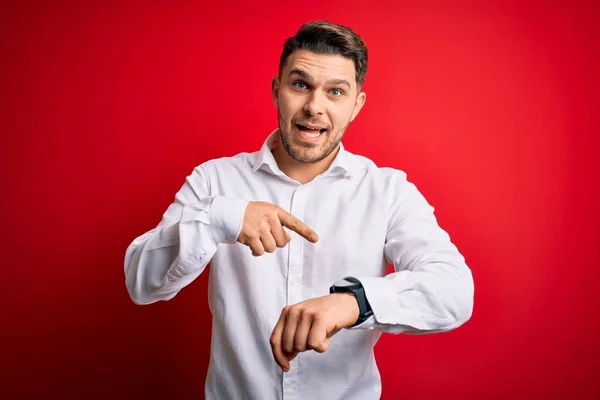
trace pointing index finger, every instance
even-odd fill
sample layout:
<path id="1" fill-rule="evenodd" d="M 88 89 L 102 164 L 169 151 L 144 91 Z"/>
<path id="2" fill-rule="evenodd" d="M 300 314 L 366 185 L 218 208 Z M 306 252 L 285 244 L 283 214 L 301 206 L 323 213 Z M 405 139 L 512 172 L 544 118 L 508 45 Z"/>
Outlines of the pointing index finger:
<path id="1" fill-rule="evenodd" d="M 315 244 L 318 240 L 318 235 L 309 227 L 304 223 L 294 216 L 286 211 L 278 207 L 278 216 L 280 221 L 282 225 L 290 229 L 311 242 Z"/>

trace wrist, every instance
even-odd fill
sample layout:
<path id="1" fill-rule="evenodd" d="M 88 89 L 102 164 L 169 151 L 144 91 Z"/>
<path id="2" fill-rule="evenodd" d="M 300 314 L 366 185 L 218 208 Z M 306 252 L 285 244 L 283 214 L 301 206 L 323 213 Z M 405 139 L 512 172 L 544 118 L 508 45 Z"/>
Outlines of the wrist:
<path id="1" fill-rule="evenodd" d="M 362 324 L 373 315 L 373 312 L 367 298 L 363 287 L 360 281 L 353 277 L 347 277 L 330 286 L 330 293 L 343 294 L 349 294 L 353 297 L 355 302 L 354 304 L 358 306 L 359 310 L 358 316 L 350 326 L 351 327 Z"/>
<path id="2" fill-rule="evenodd" d="M 356 298 L 353 293 L 349 292 L 342 293 L 331 293 L 330 296 L 336 297 L 343 304 L 344 310 L 348 310 L 346 314 L 348 315 L 348 320 L 345 325 L 348 327 L 354 325 L 358 321 L 360 314 L 360 309 L 359 304 Z"/>
<path id="3" fill-rule="evenodd" d="M 209 215 L 211 227 L 214 235 L 218 243 L 227 243 L 232 244 L 236 242 L 242 227 L 244 214 L 249 201 L 218 195 L 213 199 Z"/>

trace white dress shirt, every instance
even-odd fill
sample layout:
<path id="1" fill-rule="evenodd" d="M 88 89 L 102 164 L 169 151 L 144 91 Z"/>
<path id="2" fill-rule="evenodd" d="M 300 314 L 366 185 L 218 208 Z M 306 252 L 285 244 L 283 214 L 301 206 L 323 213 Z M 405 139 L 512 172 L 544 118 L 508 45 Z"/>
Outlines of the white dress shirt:
<path id="1" fill-rule="evenodd" d="M 267 139 L 260 151 L 207 161 L 193 170 L 156 227 L 135 239 L 127 249 L 125 257 L 126 286 L 135 304 L 147 304 L 172 298 L 202 273 L 209 262 L 209 304 L 213 319 L 210 362 L 205 387 L 206 399 L 290 400 L 295 399 L 359 400 L 380 399 L 381 380 L 374 356 L 374 346 L 382 332 L 415 334 L 448 331 L 458 327 L 471 317 L 474 289 L 471 271 L 445 231 L 439 227 L 432 208 L 403 172 L 390 168 L 379 168 L 370 160 L 344 150 L 343 144 L 329 169 L 307 184 L 301 184 L 285 175 L 278 167 L 271 152 L 277 129 Z M 328 294 L 330 285 L 347 276 L 357 277 L 363 285 L 374 316 L 358 327 L 342 330 L 332 337 L 328 350 L 322 354 L 312 351 L 301 352 L 290 364 L 290 372 L 284 373 L 273 358 L 269 340 L 283 307 Z M 250 248 L 235 241 L 241 229 L 245 209 L 249 201 L 264 201 L 278 205 L 306 223 L 320 236 L 315 245 L 288 229 L 292 239 L 288 245 L 259 257 L 252 256 Z M 395 272 L 385 275 L 389 264 L 394 264 Z"/>

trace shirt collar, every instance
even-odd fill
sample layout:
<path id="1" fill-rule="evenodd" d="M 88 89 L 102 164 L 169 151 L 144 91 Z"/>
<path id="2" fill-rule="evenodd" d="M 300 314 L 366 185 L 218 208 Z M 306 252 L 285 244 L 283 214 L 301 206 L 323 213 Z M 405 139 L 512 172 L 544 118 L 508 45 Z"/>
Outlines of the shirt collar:
<path id="1" fill-rule="evenodd" d="M 260 150 L 256 156 L 252 168 L 253 173 L 262 168 L 268 168 L 273 174 L 280 175 L 285 175 L 279 168 L 273 156 L 272 151 L 275 141 L 278 140 L 279 130 L 277 129 L 270 134 L 264 142 Z M 356 156 L 346 150 L 345 149 L 342 142 L 340 142 L 340 148 L 337 155 L 324 175 L 328 174 L 341 175 L 350 178 L 359 171 L 360 167 Z"/>

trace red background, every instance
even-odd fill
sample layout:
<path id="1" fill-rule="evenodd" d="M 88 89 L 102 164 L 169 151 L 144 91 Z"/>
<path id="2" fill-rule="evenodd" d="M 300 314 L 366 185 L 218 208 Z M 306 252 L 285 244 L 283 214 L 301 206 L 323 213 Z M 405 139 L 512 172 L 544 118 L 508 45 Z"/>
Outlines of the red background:
<path id="1" fill-rule="evenodd" d="M 383 399 L 492 399 L 525 398 L 588 399 L 600 397 L 599 178 L 600 9 L 597 3 L 468 3 L 321 1 L 242 5 L 231 2 L 192 3 L 151 1 L 110 4 L 105 2 L 37 3 L 16 1 L 1 4 L 0 109 L 2 350 L 0 397 L 7 399 L 55 394 L 63 398 L 202 398 L 209 353 L 210 327 L 205 273 L 171 301 L 143 307 L 131 303 L 124 284 L 123 260 L 126 247 L 138 235 L 154 227 L 193 167 L 208 159 L 257 150 L 276 123 L 276 112 L 270 97 L 270 78 L 275 75 L 282 42 L 308 19 L 328 19 L 351 26 L 364 37 L 370 51 L 366 106 L 347 133 L 346 148 L 371 158 L 378 164 L 405 170 L 436 209 L 440 224 L 448 230 L 473 270 L 476 286 L 474 317 L 465 325 L 450 333 L 418 337 L 385 335 L 375 349 L 383 378 Z"/>

